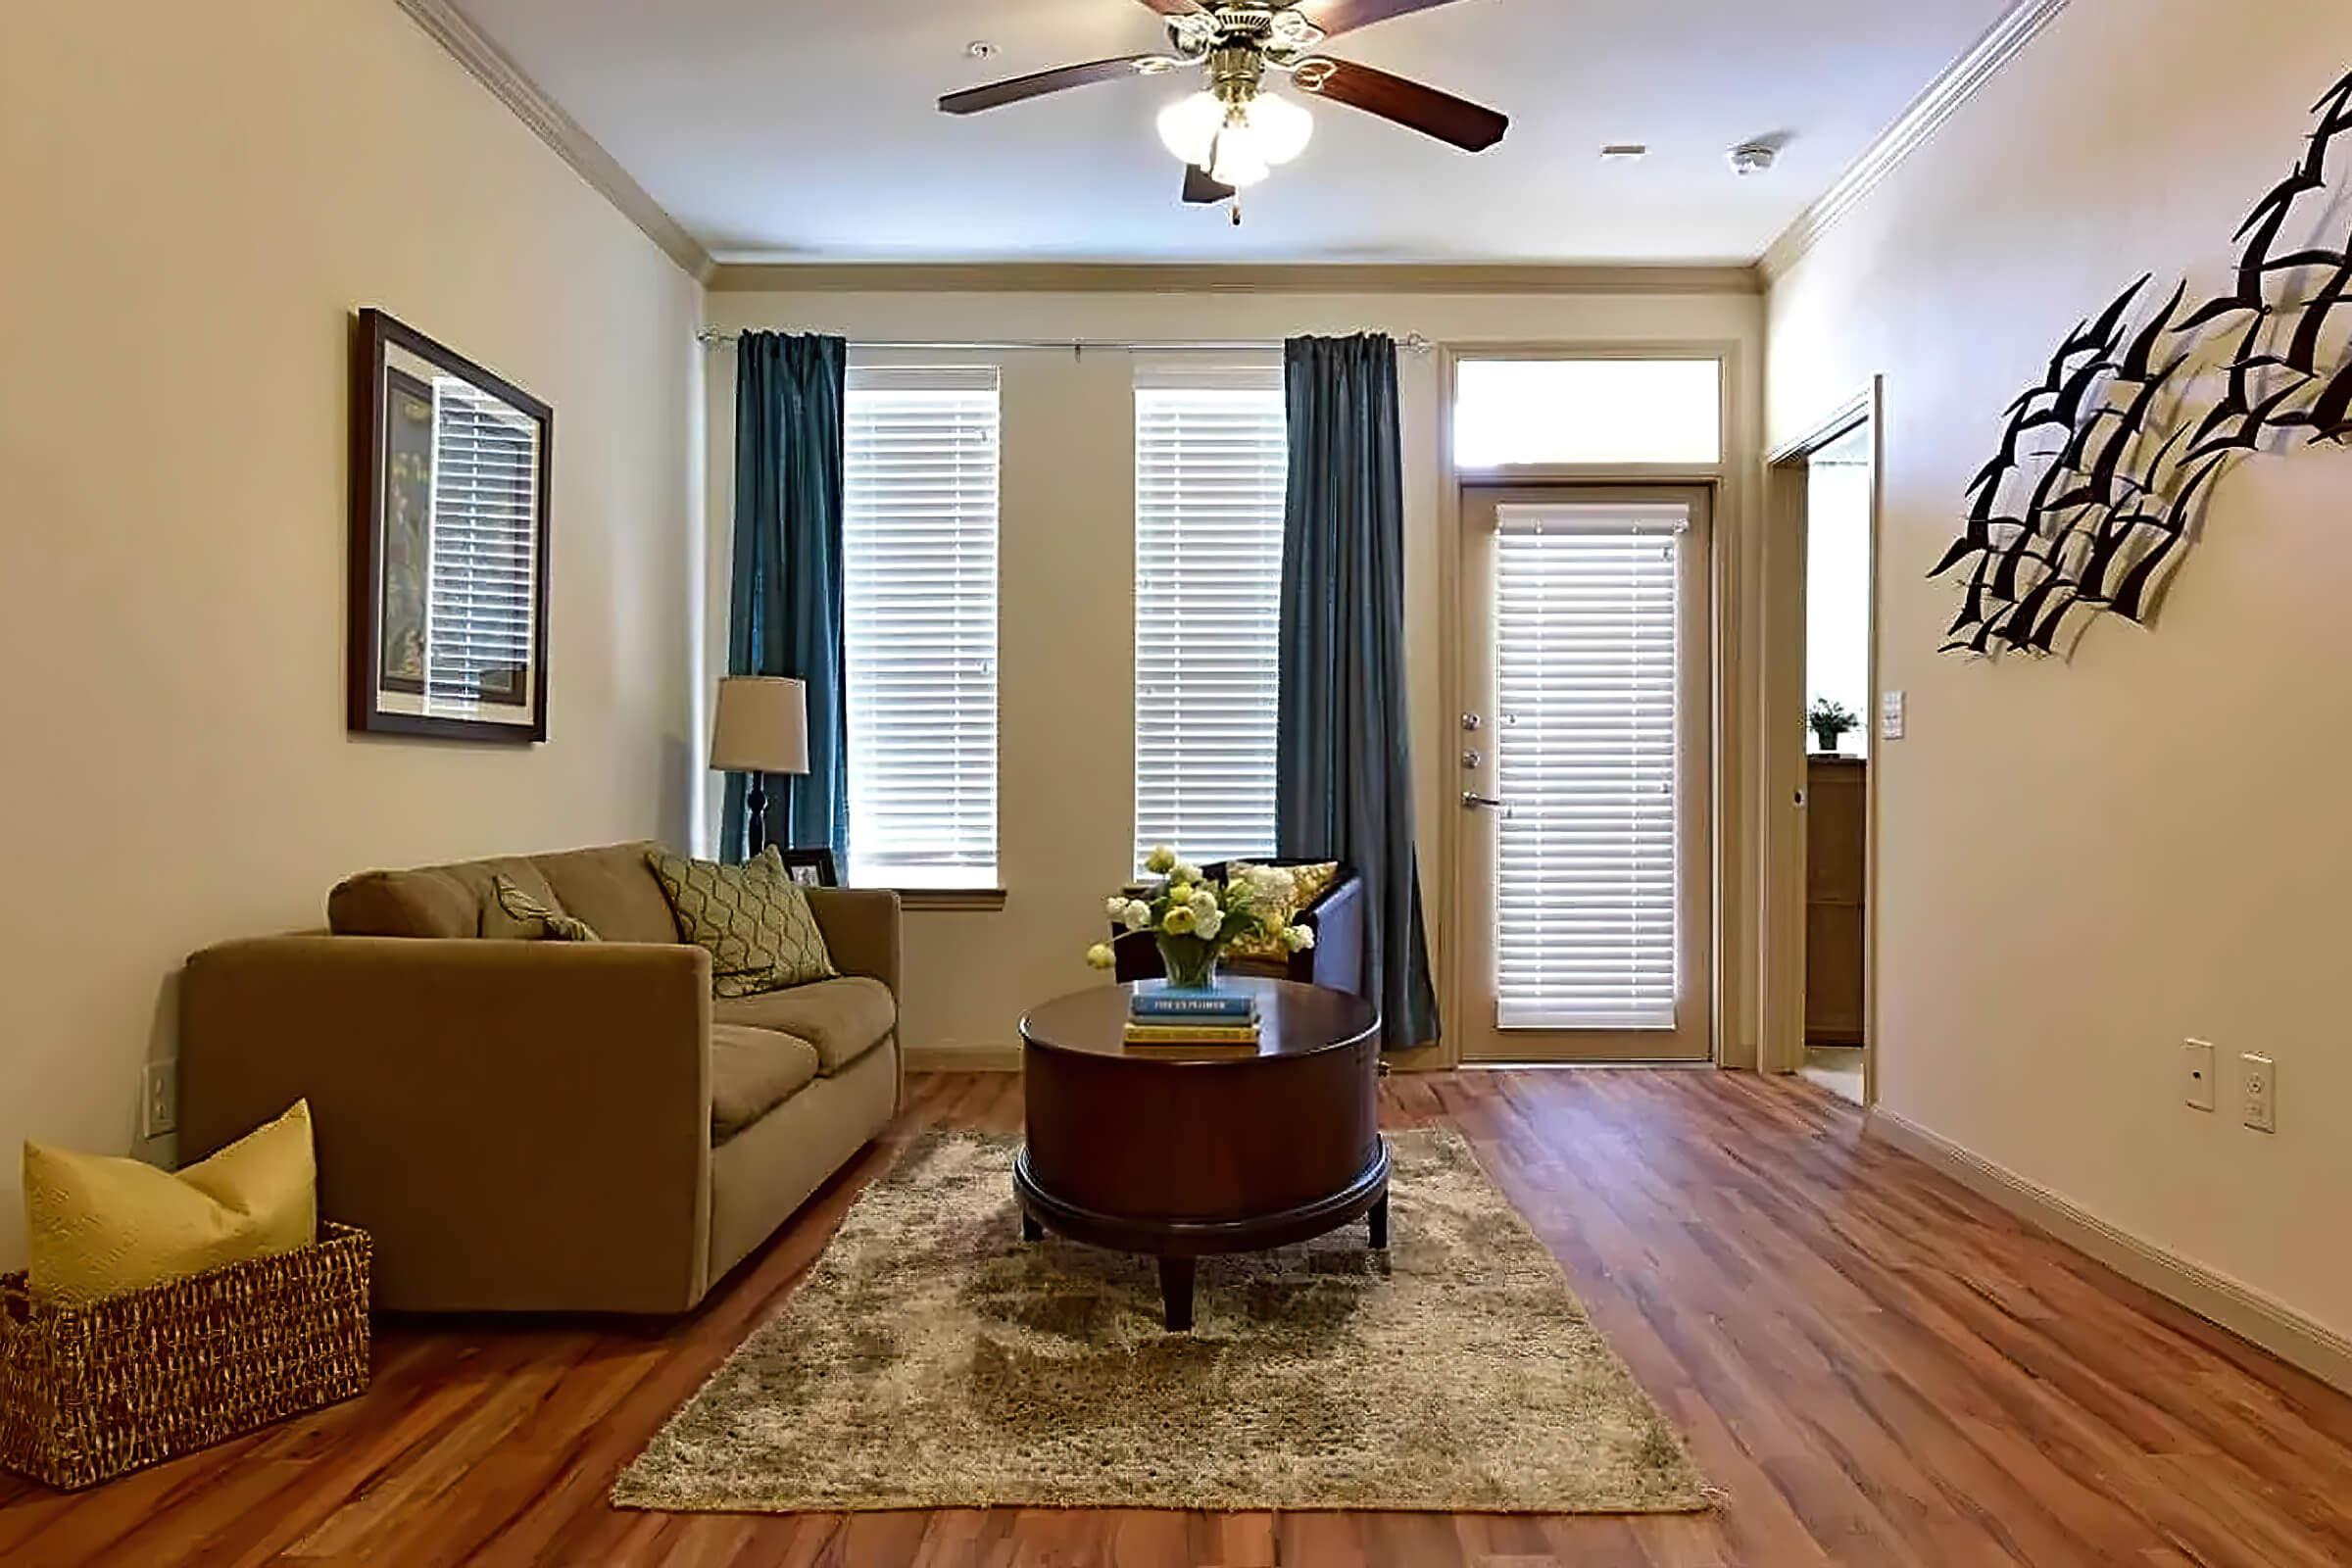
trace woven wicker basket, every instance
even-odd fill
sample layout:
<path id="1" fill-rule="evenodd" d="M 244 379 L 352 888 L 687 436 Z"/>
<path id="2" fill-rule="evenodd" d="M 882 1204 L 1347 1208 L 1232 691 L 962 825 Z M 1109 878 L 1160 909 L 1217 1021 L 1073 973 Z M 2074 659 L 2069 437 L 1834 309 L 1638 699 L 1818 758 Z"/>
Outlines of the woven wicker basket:
<path id="1" fill-rule="evenodd" d="M 224 1440 L 270 1422 L 359 1395 L 368 1381 L 370 1238 L 360 1230 L 328 1223 L 313 1248 L 230 1265 L 77 1308 L 36 1297 L 22 1273 L 0 1277 L 0 1464 L 57 1488 L 75 1490 Z"/>

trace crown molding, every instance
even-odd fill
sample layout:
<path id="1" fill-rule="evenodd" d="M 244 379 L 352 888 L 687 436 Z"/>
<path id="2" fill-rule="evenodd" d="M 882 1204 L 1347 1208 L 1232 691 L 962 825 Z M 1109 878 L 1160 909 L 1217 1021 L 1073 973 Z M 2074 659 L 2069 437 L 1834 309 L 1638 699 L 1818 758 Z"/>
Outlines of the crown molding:
<path id="1" fill-rule="evenodd" d="M 1801 214 L 1773 243 L 1758 265 L 1767 283 L 1776 283 L 1837 223 L 1908 158 L 2066 8 L 2070 0 L 2019 0 L 1978 42 L 1927 88 L 1836 183 Z"/>
<path id="2" fill-rule="evenodd" d="M 913 264 L 723 263 L 706 279 L 712 292 L 1143 293 L 1500 294 L 1760 294 L 1764 283 L 1753 266 L 1263 264 Z"/>
<path id="3" fill-rule="evenodd" d="M 708 281 L 715 265 L 708 252 L 581 126 L 524 74 L 515 62 L 449 0 L 397 0 L 397 4 L 592 186 L 643 231 L 666 255 L 698 281 Z"/>

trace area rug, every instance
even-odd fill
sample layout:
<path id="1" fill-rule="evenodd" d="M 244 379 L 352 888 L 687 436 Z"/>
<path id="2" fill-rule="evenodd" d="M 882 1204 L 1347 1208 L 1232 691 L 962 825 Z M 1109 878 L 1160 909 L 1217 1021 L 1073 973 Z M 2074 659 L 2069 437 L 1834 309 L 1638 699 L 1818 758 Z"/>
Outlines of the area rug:
<path id="1" fill-rule="evenodd" d="M 1165 1332 L 1153 1261 L 1051 1239 L 1023 1244 L 1010 1190 L 1014 1139 L 967 1132 L 927 1135 L 854 1204 L 835 1239 L 778 1316 L 755 1332 L 617 1480 L 613 1502 L 648 1509 L 736 1511 L 864 1510 L 1005 1505 L 1156 1507 L 1210 1510 L 1386 1509 L 1507 1512 L 1671 1512 L 1706 1507 L 1702 1483 L 1678 1437 L 1591 1322 L 1552 1258 L 1450 1131 L 1395 1134 L 1389 1253 L 1371 1252 L 1361 1223 L 1281 1251 L 1200 1260 L 1192 1333 Z"/>

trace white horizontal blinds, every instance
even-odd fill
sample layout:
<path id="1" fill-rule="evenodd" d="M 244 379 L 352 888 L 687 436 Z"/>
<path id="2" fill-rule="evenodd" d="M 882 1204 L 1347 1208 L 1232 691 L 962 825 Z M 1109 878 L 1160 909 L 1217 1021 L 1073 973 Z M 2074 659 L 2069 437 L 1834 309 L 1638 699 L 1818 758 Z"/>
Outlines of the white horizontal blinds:
<path id="1" fill-rule="evenodd" d="M 1195 862 L 1273 854 L 1279 615 L 1287 461 L 1285 397 L 1281 365 L 1270 357 L 1262 365 L 1140 365 L 1136 389 L 1136 833 L 1138 865 L 1152 845 L 1173 844 Z"/>
<path id="2" fill-rule="evenodd" d="M 427 695 L 434 700 L 518 708 L 529 704 L 528 675 L 533 632 L 539 425 L 453 375 L 434 378 L 434 447 L 426 674 Z"/>
<path id="3" fill-rule="evenodd" d="M 1680 563 L 1690 513 L 1680 506 L 1505 506 L 1498 508 L 1494 594 L 1496 677 L 1495 784 L 1500 800 L 1494 891 L 1497 1022 L 1501 1028 L 1666 1029 L 1676 1024 L 1679 939 Z"/>
<path id="4" fill-rule="evenodd" d="M 1000 422 L 996 368 L 851 368 L 847 396 L 844 548 L 850 880 L 857 884 L 906 887 L 994 886 L 998 876 L 998 572 Z"/>

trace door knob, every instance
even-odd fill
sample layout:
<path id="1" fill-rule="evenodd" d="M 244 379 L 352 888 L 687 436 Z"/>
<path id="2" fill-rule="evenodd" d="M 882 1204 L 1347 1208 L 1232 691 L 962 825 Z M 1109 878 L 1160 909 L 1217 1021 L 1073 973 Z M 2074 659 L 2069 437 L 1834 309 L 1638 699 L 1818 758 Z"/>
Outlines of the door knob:
<path id="1" fill-rule="evenodd" d="M 1461 803 L 1465 808 L 1478 808 L 1499 810 L 1507 816 L 1510 809 L 1507 804 L 1497 799 L 1465 791 L 1461 796 Z"/>

